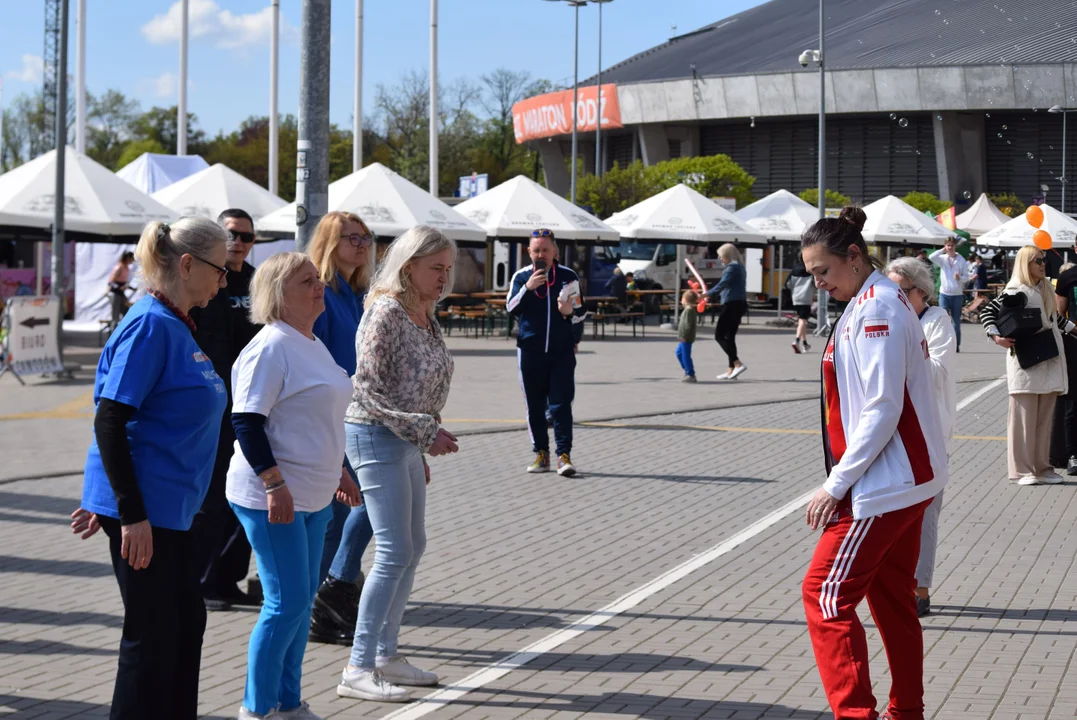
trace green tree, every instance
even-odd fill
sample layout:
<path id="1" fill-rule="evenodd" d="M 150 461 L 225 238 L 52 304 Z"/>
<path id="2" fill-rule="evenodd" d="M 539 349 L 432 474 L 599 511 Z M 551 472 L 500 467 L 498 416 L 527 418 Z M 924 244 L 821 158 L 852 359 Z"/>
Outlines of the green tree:
<path id="1" fill-rule="evenodd" d="M 914 191 L 905 195 L 902 199 L 905 203 L 923 212 L 928 213 L 934 216 L 942 213 L 953 205 L 951 202 L 938 199 L 934 194 L 923 192 Z"/>
<path id="2" fill-rule="evenodd" d="M 175 154 L 177 150 L 177 133 L 178 111 L 176 105 L 169 108 L 153 107 L 134 120 L 131 126 L 131 137 L 136 140 L 154 140 L 170 154 Z M 197 115 L 188 112 L 187 137 L 187 154 L 205 155 L 206 139 L 205 132 L 197 127 Z"/>
<path id="3" fill-rule="evenodd" d="M 592 174 L 581 177 L 577 183 L 577 199 L 579 204 L 591 207 L 594 214 L 603 219 L 640 202 L 662 190 L 655 182 L 655 173 L 649 172 L 650 168 L 645 168 L 642 162 L 638 160 L 623 168 L 617 163 L 600 177 Z"/>
<path id="4" fill-rule="evenodd" d="M 998 207 L 1000 211 L 1010 217 L 1016 217 L 1024 213 L 1027 208 L 1026 204 L 1014 193 L 1000 193 L 998 194 L 988 194 L 988 199 Z"/>
<path id="5" fill-rule="evenodd" d="M 140 107 L 138 101 L 129 99 L 122 93 L 115 90 L 109 90 L 99 96 L 88 93 L 87 102 L 86 152 L 88 156 L 109 168 L 120 169 L 118 163 L 126 145 L 131 140 L 133 124 L 140 114 Z"/>
<path id="6" fill-rule="evenodd" d="M 852 199 L 833 190 L 827 189 L 825 193 L 826 208 L 841 208 L 852 204 Z M 818 206 L 818 188 L 810 188 L 799 193 L 799 198 L 814 206 Z"/>
<path id="7" fill-rule="evenodd" d="M 755 200 L 751 190 L 756 178 L 748 173 L 727 155 L 719 155 L 684 158 L 679 158 L 659 163 L 646 169 L 655 186 L 660 190 L 682 183 L 708 197 L 734 197 L 739 208 L 749 204 Z"/>

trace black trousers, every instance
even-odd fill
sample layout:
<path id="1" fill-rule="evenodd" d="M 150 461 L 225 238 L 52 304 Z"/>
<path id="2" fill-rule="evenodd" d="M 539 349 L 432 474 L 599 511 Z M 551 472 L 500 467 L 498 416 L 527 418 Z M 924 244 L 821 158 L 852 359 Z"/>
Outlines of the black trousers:
<path id="1" fill-rule="evenodd" d="M 225 588 L 233 588 L 247 576 L 250 567 L 251 547 L 244 531 L 228 503 L 225 495 L 227 471 L 234 451 L 235 436 L 230 423 L 230 413 L 225 413 L 224 419 L 228 424 L 222 427 L 210 488 L 202 505 L 191 526 L 203 597 L 214 598 L 219 597 Z"/>
<path id="2" fill-rule="evenodd" d="M 118 520 L 99 516 L 102 527 L 109 539 L 112 562 L 124 606 L 124 619 L 118 666 L 110 715 L 111 720 L 195 720 L 197 716 L 199 672 L 206 613 L 198 583 L 198 571 L 193 552 L 193 540 L 190 532 L 153 528 L 153 554 L 148 568 L 135 571 L 121 556 L 121 527 Z"/>
<path id="3" fill-rule="evenodd" d="M 1077 339 L 1068 334 L 1063 334 L 1063 340 L 1069 385 L 1069 393 L 1058 398 L 1054 412 L 1049 460 L 1056 467 L 1066 467 L 1070 457 L 1077 457 Z"/>
<path id="4" fill-rule="evenodd" d="M 549 440 L 546 416 L 547 403 L 553 423 L 557 455 L 570 454 L 572 450 L 573 432 L 572 404 L 574 397 L 574 375 L 576 360 L 573 350 L 569 347 L 568 351 L 549 353 L 518 349 L 519 370 L 527 408 L 527 419 L 534 452 L 549 451 Z"/>
<path id="5" fill-rule="evenodd" d="M 727 355 L 729 368 L 733 368 L 736 361 L 738 361 L 737 348 L 735 338 L 743 317 L 747 310 L 747 301 L 731 301 L 722 305 L 720 313 L 716 323 L 715 340 Z"/>

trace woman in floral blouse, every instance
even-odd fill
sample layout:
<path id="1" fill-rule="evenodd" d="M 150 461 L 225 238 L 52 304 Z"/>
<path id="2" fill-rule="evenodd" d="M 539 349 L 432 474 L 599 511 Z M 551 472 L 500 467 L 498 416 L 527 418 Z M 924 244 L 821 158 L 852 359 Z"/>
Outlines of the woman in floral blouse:
<path id="1" fill-rule="evenodd" d="M 393 242 L 370 287 L 356 341 L 357 361 L 352 402 L 346 414 L 347 456 L 357 474 L 376 540 L 375 562 L 361 595 L 351 657 L 337 690 L 339 696 L 390 702 L 407 702 L 412 692 L 400 686 L 436 686 L 439 676 L 414 667 L 398 654 L 397 643 L 403 613 L 414 582 L 415 571 L 425 547 L 425 503 L 430 474 L 424 456 L 457 452 L 456 438 L 440 427 L 440 413 L 447 399 L 454 365 L 435 318 L 435 305 L 452 287 L 452 268 L 457 251 L 454 243 L 435 228 L 416 226 Z"/>

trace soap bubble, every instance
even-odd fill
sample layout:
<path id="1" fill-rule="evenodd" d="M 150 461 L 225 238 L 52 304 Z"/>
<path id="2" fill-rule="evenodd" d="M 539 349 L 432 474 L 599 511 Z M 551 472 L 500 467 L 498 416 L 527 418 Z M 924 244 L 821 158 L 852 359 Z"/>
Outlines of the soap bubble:
<path id="1" fill-rule="evenodd" d="M 898 124 L 901 128 L 905 128 L 907 127 L 909 123 L 907 119 L 905 118 L 901 118 L 898 122 Z"/>
<path id="2" fill-rule="evenodd" d="M 943 116 L 941 114 L 937 114 L 936 117 L 936 118 L 938 121 L 942 121 L 943 120 Z"/>
<path id="3" fill-rule="evenodd" d="M 941 10 L 937 9 L 936 8 L 935 13 L 938 16 L 942 15 L 941 14 Z"/>
<path id="4" fill-rule="evenodd" d="M 997 136 L 999 139 L 1003 138 L 1003 134 L 1002 133 L 998 133 Z"/>
<path id="5" fill-rule="evenodd" d="M 896 120 L 897 118 L 897 117 L 896 113 L 891 113 L 890 115 L 890 119 L 892 120 Z"/>
<path id="6" fill-rule="evenodd" d="M 962 194 L 962 197 L 967 200 L 972 198 L 972 194 L 969 190 L 965 190 Z"/>
<path id="7" fill-rule="evenodd" d="M 1005 130 L 1008 130 L 1008 126 L 1004 124 L 1003 126 L 1002 124 L 1002 128 L 1005 132 Z"/>
<path id="8" fill-rule="evenodd" d="M 1026 153 L 1026 154 L 1029 159 L 1034 159 L 1034 154 L 1030 152 Z"/>

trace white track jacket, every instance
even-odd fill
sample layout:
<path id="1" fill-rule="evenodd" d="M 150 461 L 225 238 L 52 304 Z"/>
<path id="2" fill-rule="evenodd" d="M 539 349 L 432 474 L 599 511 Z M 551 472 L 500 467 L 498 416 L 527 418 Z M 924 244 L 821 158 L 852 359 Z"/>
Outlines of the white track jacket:
<path id="1" fill-rule="evenodd" d="M 927 343 L 919 320 L 897 285 L 875 270 L 839 319 L 823 356 L 823 431 L 828 473 L 824 487 L 834 498 L 845 499 L 848 493 L 854 519 L 862 519 L 909 507 L 936 496 L 948 481 L 946 443 L 940 421 L 928 359 Z"/>

